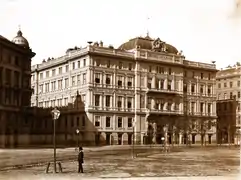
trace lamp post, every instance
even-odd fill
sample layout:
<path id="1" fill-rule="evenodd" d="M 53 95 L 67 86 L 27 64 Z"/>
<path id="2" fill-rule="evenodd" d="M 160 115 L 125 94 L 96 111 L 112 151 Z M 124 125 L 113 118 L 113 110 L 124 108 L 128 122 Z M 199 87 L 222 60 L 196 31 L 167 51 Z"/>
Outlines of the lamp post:
<path id="1" fill-rule="evenodd" d="M 134 129 L 135 127 L 135 120 L 133 119 L 132 123 L 133 137 L 132 150 L 132 158 L 134 158 L 134 153 L 135 139 Z"/>
<path id="2" fill-rule="evenodd" d="M 56 173 L 56 121 L 59 117 L 60 115 L 60 111 L 55 108 L 55 109 L 51 111 L 52 116 L 53 120 L 53 129 L 54 127 L 53 132 L 53 139 L 54 153 L 54 173 Z"/>
<path id="3" fill-rule="evenodd" d="M 78 151 L 79 143 L 79 134 L 80 130 L 78 129 L 76 129 L 77 139 L 77 149 Z"/>

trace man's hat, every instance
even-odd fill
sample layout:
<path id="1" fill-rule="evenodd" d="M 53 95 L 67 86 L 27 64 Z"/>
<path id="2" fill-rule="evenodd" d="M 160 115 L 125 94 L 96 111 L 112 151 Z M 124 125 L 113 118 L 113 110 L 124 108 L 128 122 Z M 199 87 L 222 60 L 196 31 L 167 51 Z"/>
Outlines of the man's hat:
<path id="1" fill-rule="evenodd" d="M 83 150 L 83 148 L 81 147 L 79 147 L 79 150 Z"/>

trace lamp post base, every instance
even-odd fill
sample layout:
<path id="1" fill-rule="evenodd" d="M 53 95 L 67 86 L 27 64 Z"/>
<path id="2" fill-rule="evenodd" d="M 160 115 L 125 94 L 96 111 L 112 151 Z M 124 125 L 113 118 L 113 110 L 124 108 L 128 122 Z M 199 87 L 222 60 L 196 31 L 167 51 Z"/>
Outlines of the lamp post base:
<path id="1" fill-rule="evenodd" d="M 55 170 L 54 166 L 54 162 L 50 162 L 47 164 L 46 173 L 49 173 L 50 166 L 52 163 L 53 167 L 53 173 L 62 173 L 63 171 L 62 172 L 62 167 L 61 162 L 57 162 L 56 165 L 57 166 L 59 167 L 55 169 L 59 169 L 55 172 L 54 170 Z"/>

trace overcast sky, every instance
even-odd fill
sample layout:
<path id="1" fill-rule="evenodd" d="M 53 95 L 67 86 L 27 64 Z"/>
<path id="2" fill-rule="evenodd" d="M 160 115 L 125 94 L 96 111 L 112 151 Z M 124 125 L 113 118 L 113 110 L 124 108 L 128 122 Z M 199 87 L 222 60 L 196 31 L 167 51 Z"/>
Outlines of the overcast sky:
<path id="1" fill-rule="evenodd" d="M 148 28 L 151 37 L 155 38 L 160 37 L 161 40 L 173 45 L 179 50 L 183 50 L 187 60 L 206 62 L 216 61 L 218 68 L 225 67 L 236 62 L 241 60 L 241 21 L 238 16 L 234 16 L 235 0 L 40 0 L 1 0 L 0 11 L 0 34 L 11 40 L 16 34 L 19 24 L 24 36 L 27 38 L 33 51 L 37 54 L 33 60 L 33 64 L 40 63 L 44 58 L 53 57 L 58 57 L 64 55 L 67 48 L 78 46 L 85 46 L 87 41 L 98 41 L 102 40 L 106 45 L 112 44 L 117 48 L 120 44 L 128 40 L 137 36 L 145 36 Z M 147 22 L 147 17 L 151 18 Z"/>

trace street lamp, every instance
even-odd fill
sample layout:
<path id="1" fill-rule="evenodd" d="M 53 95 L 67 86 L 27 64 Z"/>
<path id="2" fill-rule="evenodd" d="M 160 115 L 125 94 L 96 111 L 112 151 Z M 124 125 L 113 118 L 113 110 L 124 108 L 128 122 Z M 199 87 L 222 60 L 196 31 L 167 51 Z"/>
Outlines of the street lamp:
<path id="1" fill-rule="evenodd" d="M 132 123 L 133 137 L 132 150 L 132 158 L 134 158 L 134 152 L 135 140 L 134 142 L 135 138 L 134 132 L 135 124 L 135 120 L 133 119 Z"/>
<path id="2" fill-rule="evenodd" d="M 60 111 L 55 108 L 55 109 L 51 111 L 51 113 L 53 121 L 53 138 L 54 154 L 54 173 L 56 173 L 56 121 L 59 117 L 60 115 Z M 48 173 L 48 169 L 49 169 L 50 164 L 49 162 L 46 170 L 47 174 Z M 60 163 L 59 164 L 61 170 L 62 172 L 62 169 Z"/>
<path id="3" fill-rule="evenodd" d="M 77 139 L 77 150 L 79 146 L 79 134 L 80 130 L 78 129 L 76 129 Z"/>

